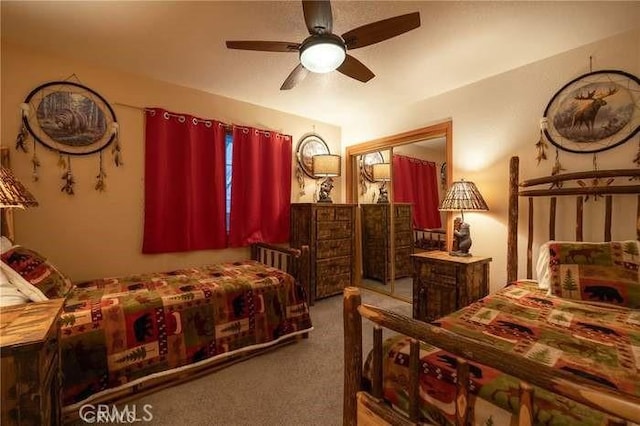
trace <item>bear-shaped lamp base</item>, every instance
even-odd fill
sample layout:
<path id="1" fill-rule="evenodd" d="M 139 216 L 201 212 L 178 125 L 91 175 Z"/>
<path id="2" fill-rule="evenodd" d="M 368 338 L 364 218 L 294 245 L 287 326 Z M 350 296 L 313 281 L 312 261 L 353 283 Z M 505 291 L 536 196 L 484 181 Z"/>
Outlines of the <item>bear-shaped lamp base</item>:
<path id="1" fill-rule="evenodd" d="M 458 218 L 456 221 L 457 222 L 454 231 L 454 236 L 456 243 L 457 251 L 451 251 L 449 254 L 453 256 L 467 257 L 472 256 L 469 252 L 472 242 L 470 235 L 470 226 Z"/>

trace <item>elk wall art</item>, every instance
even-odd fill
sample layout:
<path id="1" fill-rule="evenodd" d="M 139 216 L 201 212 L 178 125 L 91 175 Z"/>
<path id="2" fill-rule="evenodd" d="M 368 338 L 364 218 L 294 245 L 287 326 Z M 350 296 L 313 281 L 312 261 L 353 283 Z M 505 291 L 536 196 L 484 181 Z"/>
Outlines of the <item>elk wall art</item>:
<path id="1" fill-rule="evenodd" d="M 576 78 L 565 85 L 552 97 L 544 112 L 544 117 L 541 123 L 541 133 L 556 147 L 562 150 L 575 153 L 596 153 L 613 148 L 627 141 L 640 130 L 640 79 L 626 72 L 614 70 L 603 70 L 589 73 Z M 542 138 L 538 144 L 539 152 L 538 160 L 545 159 L 543 142 Z"/>

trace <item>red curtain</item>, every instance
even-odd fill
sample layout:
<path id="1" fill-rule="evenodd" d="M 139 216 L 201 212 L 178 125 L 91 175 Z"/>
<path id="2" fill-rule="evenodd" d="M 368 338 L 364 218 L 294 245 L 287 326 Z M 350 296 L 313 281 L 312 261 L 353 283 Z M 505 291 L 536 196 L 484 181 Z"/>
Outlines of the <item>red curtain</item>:
<path id="1" fill-rule="evenodd" d="M 291 189 L 292 142 L 290 136 L 249 128 L 233 127 L 233 157 L 229 243 L 230 247 L 242 247 L 254 242 L 283 243 L 289 240 L 289 228 Z"/>
<path id="2" fill-rule="evenodd" d="M 146 117 L 145 152 L 145 218 L 144 226 L 143 253 L 157 253 L 224 248 L 226 244 L 225 215 L 225 130 L 221 123 L 211 120 L 204 120 L 187 115 L 171 113 L 157 108 L 147 110 Z"/>
<path id="3" fill-rule="evenodd" d="M 438 209 L 439 202 L 437 172 L 435 163 L 398 155 L 393 155 L 393 196 L 394 202 L 407 202 L 413 204 L 413 227 L 422 229 L 441 228 L 441 223 L 440 213 Z"/>

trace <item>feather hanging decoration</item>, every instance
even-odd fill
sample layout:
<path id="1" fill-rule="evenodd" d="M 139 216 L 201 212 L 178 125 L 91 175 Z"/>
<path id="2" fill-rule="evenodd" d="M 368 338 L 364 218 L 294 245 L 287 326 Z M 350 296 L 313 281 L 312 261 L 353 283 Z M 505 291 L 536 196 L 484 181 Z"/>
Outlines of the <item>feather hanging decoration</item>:
<path id="1" fill-rule="evenodd" d="M 119 136 L 119 125 L 117 122 L 113 122 L 111 125 L 114 138 L 112 149 L 112 153 L 114 162 L 117 167 L 123 165 L 121 147 Z"/>
<path id="2" fill-rule="evenodd" d="M 537 153 L 536 160 L 537 158 L 537 164 L 539 165 L 541 161 L 547 159 L 546 150 L 548 147 L 548 145 L 545 138 L 544 131 L 547 125 L 547 117 L 540 119 L 540 136 L 538 142 L 536 143 Z"/>
<path id="3" fill-rule="evenodd" d="M 563 168 L 559 160 L 559 151 L 557 147 L 556 149 L 555 160 L 554 166 L 553 164 L 551 175 L 553 176 L 557 175 L 562 171 L 567 170 Z M 563 182 L 560 181 L 552 183 L 550 188 L 560 188 L 563 186 Z"/>
<path id="4" fill-rule="evenodd" d="M 62 152 L 58 151 L 58 159 L 57 164 L 61 169 L 65 169 L 67 168 L 67 164 Z"/>
<path id="5" fill-rule="evenodd" d="M 64 182 L 60 192 L 64 192 L 69 195 L 74 195 L 74 190 L 75 180 L 72 173 L 70 157 L 67 157 L 67 168 L 65 172 L 61 178 Z"/>
<path id="6" fill-rule="evenodd" d="M 640 136 L 638 139 L 638 150 L 633 160 L 632 160 L 636 165 L 636 166 L 640 167 Z M 633 177 L 628 180 L 636 180 L 640 179 L 640 177 Z"/>
<path id="7" fill-rule="evenodd" d="M 298 184 L 299 189 L 299 196 L 303 196 L 306 195 L 305 188 L 306 184 L 303 171 L 299 163 L 298 163 L 296 167 L 296 171 L 295 173 Z"/>
<path id="8" fill-rule="evenodd" d="M 103 156 L 102 152 L 100 152 L 99 157 L 99 172 L 97 176 L 96 177 L 97 180 L 94 189 L 100 192 L 104 192 L 106 189 L 106 182 L 105 180 L 107 176 L 103 166 Z"/>
<path id="9" fill-rule="evenodd" d="M 20 150 L 26 153 L 28 150 L 26 144 L 29 134 L 26 126 L 23 119 L 21 121 L 21 126 L 18 135 L 17 134 L 15 149 Z M 28 117 L 29 112 L 30 108 L 29 104 L 25 103 L 20 104 L 21 114 L 21 118 Z"/>
<path id="10" fill-rule="evenodd" d="M 369 187 L 367 183 L 367 181 L 365 177 L 364 169 L 362 166 L 360 169 L 360 186 L 361 190 L 360 191 L 360 195 L 365 195 L 368 191 Z"/>
<path id="11" fill-rule="evenodd" d="M 32 178 L 34 182 L 40 181 L 39 180 L 39 172 L 38 170 L 41 165 L 39 158 L 37 157 L 36 148 L 36 142 L 34 139 L 33 146 L 33 153 L 31 161 L 32 165 Z"/>

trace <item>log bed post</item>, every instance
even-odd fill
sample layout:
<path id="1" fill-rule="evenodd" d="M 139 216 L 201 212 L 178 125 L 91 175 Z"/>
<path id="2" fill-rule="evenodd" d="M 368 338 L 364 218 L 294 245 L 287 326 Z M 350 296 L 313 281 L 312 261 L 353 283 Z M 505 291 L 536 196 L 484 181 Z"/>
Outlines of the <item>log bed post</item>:
<path id="1" fill-rule="evenodd" d="M 356 394 L 360 390 L 362 375 L 362 319 L 358 309 L 361 304 L 361 297 L 358 288 L 354 287 L 346 287 L 344 290 L 344 312 L 343 316 L 344 320 L 344 367 L 345 371 L 344 380 L 343 407 L 343 422 L 344 426 L 355 426 L 357 423 L 357 405 Z"/>
<path id="2" fill-rule="evenodd" d="M 519 157 L 513 157 L 510 159 L 509 182 L 509 200 L 508 223 L 507 273 L 507 283 L 514 282 L 517 278 L 518 259 L 517 250 L 518 218 L 519 166 Z"/>

